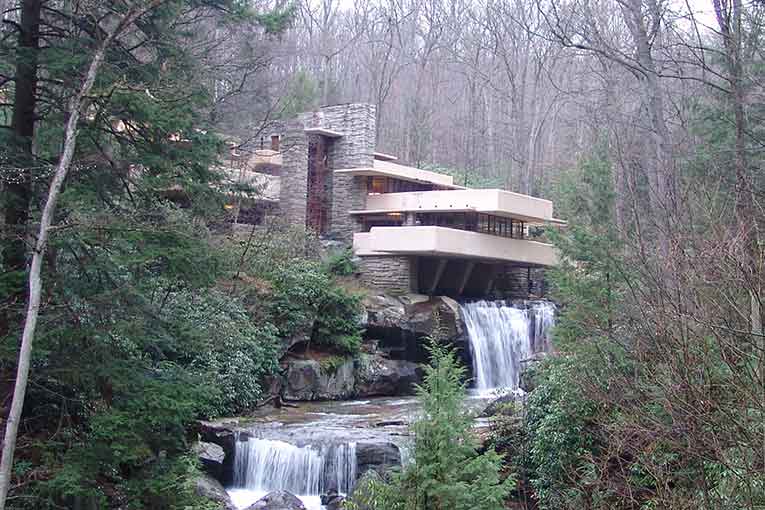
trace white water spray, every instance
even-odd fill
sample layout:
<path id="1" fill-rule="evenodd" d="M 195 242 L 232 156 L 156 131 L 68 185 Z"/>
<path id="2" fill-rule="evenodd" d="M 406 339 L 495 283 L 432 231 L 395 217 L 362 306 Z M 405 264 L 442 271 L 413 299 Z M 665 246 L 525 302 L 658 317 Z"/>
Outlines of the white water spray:
<path id="1" fill-rule="evenodd" d="M 477 389 L 482 393 L 497 389 L 514 390 L 519 388 L 521 362 L 536 353 L 550 350 L 550 330 L 554 322 L 555 308 L 553 304 L 545 301 L 529 303 L 529 307 L 516 307 L 503 301 L 477 301 L 461 305 L 469 337 L 473 364 L 473 372 Z"/>
<path id="2" fill-rule="evenodd" d="M 355 443 L 328 444 L 317 446 L 308 445 L 301 447 L 282 441 L 250 438 L 245 441 L 237 441 L 235 447 L 233 488 L 228 491 L 232 496 L 251 503 L 267 493 L 279 490 L 287 491 L 299 497 L 308 507 L 317 508 L 320 495 L 334 489 L 343 494 L 349 494 L 356 481 L 357 460 Z"/>

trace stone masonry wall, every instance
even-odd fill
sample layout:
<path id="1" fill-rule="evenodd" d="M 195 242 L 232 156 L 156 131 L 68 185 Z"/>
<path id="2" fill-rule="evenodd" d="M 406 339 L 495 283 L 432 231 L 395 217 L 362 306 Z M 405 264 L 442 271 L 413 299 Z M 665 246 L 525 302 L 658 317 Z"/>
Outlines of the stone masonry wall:
<path id="1" fill-rule="evenodd" d="M 544 280 L 544 269 L 538 268 L 532 268 L 505 266 L 497 275 L 495 282 L 495 290 L 511 298 L 521 298 L 526 299 L 531 295 L 539 297 L 545 295 Z M 530 275 L 531 281 L 528 280 Z"/>
<path id="2" fill-rule="evenodd" d="M 361 279 L 365 285 L 375 288 L 382 289 L 394 293 L 407 293 L 413 291 L 413 283 L 415 281 L 415 270 L 411 258 L 399 256 L 363 256 L 359 265 L 361 273 Z"/>
<path id="3" fill-rule="evenodd" d="M 280 143 L 283 160 L 280 191 L 280 207 L 283 218 L 292 225 L 304 227 L 306 222 L 307 188 L 308 162 L 308 137 L 304 131 L 304 118 L 298 118 L 286 124 Z"/>
<path id="4" fill-rule="evenodd" d="M 329 146 L 328 151 L 329 166 L 331 170 L 350 168 L 369 167 L 373 166 L 376 134 L 375 121 L 376 114 L 374 105 L 366 104 L 346 104 L 329 106 L 321 108 L 321 126 L 342 133 L 342 137 L 334 140 Z M 352 210 L 359 210 L 365 208 L 366 188 L 366 178 L 334 174 L 332 186 L 333 201 L 330 224 L 331 237 L 351 243 L 354 232 L 358 231 L 357 221 L 347 213 Z"/>

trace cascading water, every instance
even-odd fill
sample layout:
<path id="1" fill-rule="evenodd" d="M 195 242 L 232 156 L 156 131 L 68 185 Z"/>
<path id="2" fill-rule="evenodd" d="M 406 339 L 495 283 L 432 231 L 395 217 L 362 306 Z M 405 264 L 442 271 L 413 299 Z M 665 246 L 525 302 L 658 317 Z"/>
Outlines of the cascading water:
<path id="1" fill-rule="evenodd" d="M 234 460 L 233 487 L 228 491 L 237 507 L 244 508 L 269 492 L 280 490 L 287 491 L 299 497 L 309 509 L 320 509 L 320 495 L 334 489 L 341 493 L 349 493 L 355 484 L 357 463 L 355 443 L 325 444 L 317 447 L 310 445 L 300 447 L 283 441 L 251 438 L 244 441 L 236 441 Z"/>
<path id="2" fill-rule="evenodd" d="M 545 301 L 531 302 L 526 306 L 515 306 L 504 301 L 477 301 L 463 304 L 462 311 L 470 341 L 474 377 L 477 390 L 482 393 L 497 389 L 517 390 L 520 382 L 520 363 L 535 353 L 550 350 L 550 330 L 554 322 L 555 308 L 552 303 Z"/>

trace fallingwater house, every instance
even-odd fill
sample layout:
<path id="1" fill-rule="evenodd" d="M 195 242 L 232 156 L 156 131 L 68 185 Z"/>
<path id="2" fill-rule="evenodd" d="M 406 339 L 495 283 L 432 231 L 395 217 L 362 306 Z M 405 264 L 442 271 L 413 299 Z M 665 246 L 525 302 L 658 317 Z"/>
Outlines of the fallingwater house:
<path id="1" fill-rule="evenodd" d="M 337 240 L 351 246 L 359 261 L 361 279 L 366 285 L 392 293 L 415 293 L 456 297 L 525 297 L 544 294 L 541 269 L 556 264 L 556 253 L 552 245 L 534 240 L 540 226 L 563 224 L 553 217 L 553 202 L 529 196 L 495 189 L 470 189 L 457 185 L 450 176 L 399 164 L 395 157 L 375 151 L 375 106 L 367 104 L 344 104 L 323 107 L 286 123 L 280 133 L 271 134 L 271 150 L 260 150 L 238 170 L 238 179 L 259 186 L 261 193 L 258 199 L 234 206 L 236 223 L 259 223 L 267 213 L 278 208 L 281 216 L 293 225 L 309 227 L 325 239 Z"/>
<path id="2" fill-rule="evenodd" d="M 468 189 L 454 183 L 452 177 L 400 164 L 395 157 L 375 152 L 375 107 L 363 103 L 327 106 L 286 123 L 270 136 L 271 149 L 261 148 L 251 157 L 233 151 L 224 171 L 234 186 L 249 185 L 259 193 L 234 192 L 228 205 L 234 226 L 260 225 L 267 216 L 279 216 L 289 224 L 318 232 L 326 248 L 353 248 L 362 282 L 373 290 L 364 297 L 365 349 L 355 358 L 341 358 L 341 364 L 325 370 L 321 355 L 299 346 L 306 338 L 288 339 L 290 351 L 281 360 L 282 371 L 271 384 L 270 392 L 291 401 L 334 400 L 411 395 L 422 374 L 418 364 L 428 359 L 421 338 L 430 333 L 437 313 L 447 339 L 458 348 L 479 395 L 489 396 L 498 391 L 523 389 L 522 365 L 550 348 L 550 333 L 556 306 L 547 300 L 528 300 L 543 294 L 542 271 L 557 262 L 554 247 L 538 240 L 539 226 L 563 223 L 554 218 L 552 202 L 502 190 Z M 224 450 L 224 463 L 213 465 L 237 508 L 244 508 L 272 491 L 285 490 L 300 497 L 308 509 L 323 509 L 321 494 L 351 493 L 358 477 L 370 469 L 382 472 L 401 463 L 402 424 L 416 412 L 416 401 L 398 399 L 386 401 L 361 400 L 320 407 L 321 412 L 303 412 L 292 406 L 279 410 L 279 426 L 250 424 L 241 438 L 225 423 L 204 425 L 203 440 L 218 443 Z"/>

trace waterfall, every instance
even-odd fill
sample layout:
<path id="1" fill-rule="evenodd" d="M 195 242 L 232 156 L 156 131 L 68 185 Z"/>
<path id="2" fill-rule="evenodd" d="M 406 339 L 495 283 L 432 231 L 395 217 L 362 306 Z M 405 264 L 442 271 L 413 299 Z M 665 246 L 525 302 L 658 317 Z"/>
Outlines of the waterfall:
<path id="1" fill-rule="evenodd" d="M 346 494 L 350 493 L 355 483 L 357 464 L 355 443 L 350 443 L 297 446 L 283 441 L 251 438 L 244 441 L 237 441 L 235 446 L 233 484 L 233 493 L 245 492 L 259 496 L 278 490 L 285 490 L 301 498 L 307 503 L 318 499 L 319 495 L 333 489 Z"/>
<path id="2" fill-rule="evenodd" d="M 554 322 L 555 308 L 553 304 L 545 301 L 532 302 L 525 306 L 515 306 L 503 301 L 477 301 L 463 304 L 462 311 L 470 342 L 474 377 L 477 389 L 482 392 L 498 389 L 516 390 L 520 384 L 520 362 L 530 357 L 535 353 L 550 350 L 550 330 Z"/>

